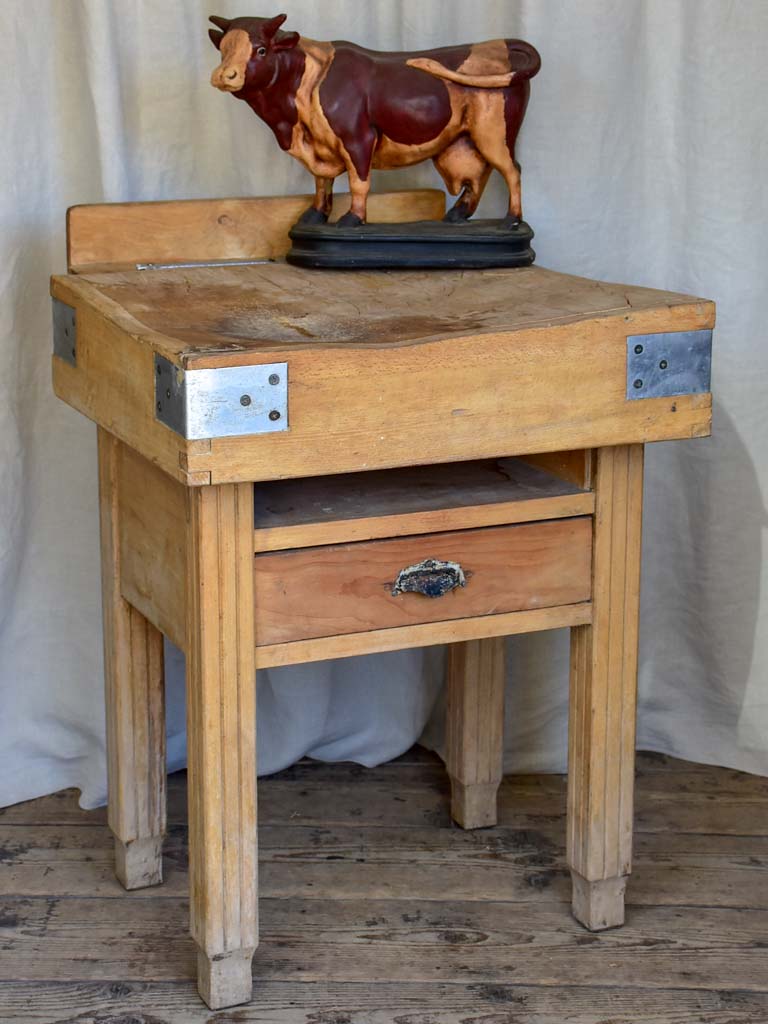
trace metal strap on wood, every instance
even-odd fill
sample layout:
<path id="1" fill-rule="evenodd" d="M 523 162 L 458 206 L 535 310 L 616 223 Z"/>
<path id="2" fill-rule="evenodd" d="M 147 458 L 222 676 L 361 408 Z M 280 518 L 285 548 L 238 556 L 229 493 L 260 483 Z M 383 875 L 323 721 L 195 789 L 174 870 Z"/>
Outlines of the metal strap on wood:
<path id="1" fill-rule="evenodd" d="M 712 330 L 697 330 L 628 336 L 627 341 L 627 387 L 626 396 L 628 400 L 672 397 L 710 392 L 711 386 L 711 372 Z"/>
<path id="2" fill-rule="evenodd" d="M 188 440 L 255 435 L 288 431 L 288 366 L 286 362 L 256 365 L 184 370 L 163 357 L 155 355 L 155 384 L 156 418 Z"/>

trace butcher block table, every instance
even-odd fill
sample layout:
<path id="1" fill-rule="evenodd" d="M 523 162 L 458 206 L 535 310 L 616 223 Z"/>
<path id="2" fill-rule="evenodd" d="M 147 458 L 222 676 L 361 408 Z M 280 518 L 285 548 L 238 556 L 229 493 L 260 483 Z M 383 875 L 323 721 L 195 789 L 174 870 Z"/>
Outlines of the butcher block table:
<path id="1" fill-rule="evenodd" d="M 257 930 L 255 673 L 258 668 L 447 643 L 447 760 L 454 820 L 465 828 L 494 825 L 502 766 L 505 636 L 570 626 L 572 636 L 567 847 L 575 916 L 590 930 L 621 925 L 631 859 L 637 650 L 644 442 L 708 436 L 711 416 L 709 372 L 714 305 L 698 298 L 582 279 L 535 267 L 514 270 L 377 272 L 301 270 L 284 263 L 288 230 L 310 197 L 77 206 L 68 218 L 69 274 L 52 278 L 56 394 L 98 425 L 110 825 L 115 837 L 117 877 L 129 889 L 160 884 L 165 813 L 163 634 L 186 652 L 191 930 L 198 949 L 198 990 L 212 1009 L 249 1001 Z M 370 219 L 394 221 L 441 217 L 443 194 L 423 190 L 375 196 Z"/>

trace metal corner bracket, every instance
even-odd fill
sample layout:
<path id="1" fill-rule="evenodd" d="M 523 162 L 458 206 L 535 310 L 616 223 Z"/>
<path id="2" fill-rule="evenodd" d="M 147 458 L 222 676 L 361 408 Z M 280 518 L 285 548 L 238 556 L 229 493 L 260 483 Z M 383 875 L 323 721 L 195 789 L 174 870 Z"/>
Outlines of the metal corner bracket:
<path id="1" fill-rule="evenodd" d="M 707 393 L 711 388 L 711 373 L 712 329 L 627 336 L 627 366 L 626 399 L 631 400 L 669 397 Z"/>
<path id="2" fill-rule="evenodd" d="M 77 366 L 77 349 L 76 310 L 72 307 L 58 299 L 52 298 L 53 318 L 53 352 L 55 356 L 73 366 Z"/>
<path id="3" fill-rule="evenodd" d="M 280 363 L 185 370 L 156 353 L 154 361 L 155 383 L 155 418 L 187 440 L 212 439 L 235 436 L 249 436 L 288 431 L 288 363 Z"/>

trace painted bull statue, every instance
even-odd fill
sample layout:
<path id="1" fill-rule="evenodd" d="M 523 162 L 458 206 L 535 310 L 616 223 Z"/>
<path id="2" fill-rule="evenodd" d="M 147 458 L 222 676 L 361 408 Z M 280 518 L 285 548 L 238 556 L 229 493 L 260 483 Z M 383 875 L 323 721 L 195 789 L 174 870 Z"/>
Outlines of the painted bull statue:
<path id="1" fill-rule="evenodd" d="M 476 210 L 493 168 L 502 173 L 509 190 L 509 209 L 505 224 L 513 228 L 522 219 L 519 165 L 513 151 L 529 98 L 529 81 L 541 68 L 537 49 L 522 40 L 497 40 L 415 53 L 380 53 L 345 41 L 319 42 L 280 29 L 287 16 L 283 14 L 271 19 L 250 17 L 209 19 L 218 27 L 208 32 L 222 59 L 212 75 L 212 85 L 245 101 L 272 129 L 281 148 L 302 162 L 316 178 L 315 202 L 301 220 L 305 223 L 321 223 L 329 217 L 334 179 L 347 172 L 353 204 L 339 223 L 345 226 L 364 224 L 372 169 L 393 169 L 432 159 L 451 193 L 460 197 L 445 219 L 454 222 L 466 221 Z"/>

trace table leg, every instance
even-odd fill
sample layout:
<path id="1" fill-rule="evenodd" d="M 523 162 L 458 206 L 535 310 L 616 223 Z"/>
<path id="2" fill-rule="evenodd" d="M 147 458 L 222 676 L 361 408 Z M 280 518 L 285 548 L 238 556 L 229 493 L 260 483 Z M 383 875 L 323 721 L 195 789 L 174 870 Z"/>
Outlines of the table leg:
<path id="1" fill-rule="evenodd" d="M 447 678 L 446 761 L 452 789 L 451 813 L 454 820 L 465 829 L 493 826 L 497 821 L 497 793 L 502 777 L 505 672 L 505 639 L 500 637 L 452 644 L 448 648 Z"/>
<path id="2" fill-rule="evenodd" d="M 188 490 L 187 681 L 189 825 L 191 932 L 198 946 L 198 988 L 211 1010 L 249 1001 L 252 992 L 251 961 L 258 942 L 255 704 L 255 646 L 253 576 L 253 486 L 248 484 L 226 484 Z"/>
<path id="3" fill-rule="evenodd" d="M 637 660 L 643 476 L 643 445 L 633 445 L 602 449 L 597 452 L 595 525 L 593 563 L 593 623 L 572 629 L 568 805 L 568 858 L 573 880 L 573 914 L 588 928 L 596 931 L 624 923 L 624 893 L 631 866 L 633 810 Z"/>
<path id="4" fill-rule="evenodd" d="M 102 583 L 108 771 L 108 821 L 115 838 L 116 875 L 125 888 L 131 890 L 162 883 L 162 842 L 166 824 L 166 780 L 163 635 L 121 596 L 120 573 L 118 458 L 121 442 L 100 428 L 98 436 Z"/>

